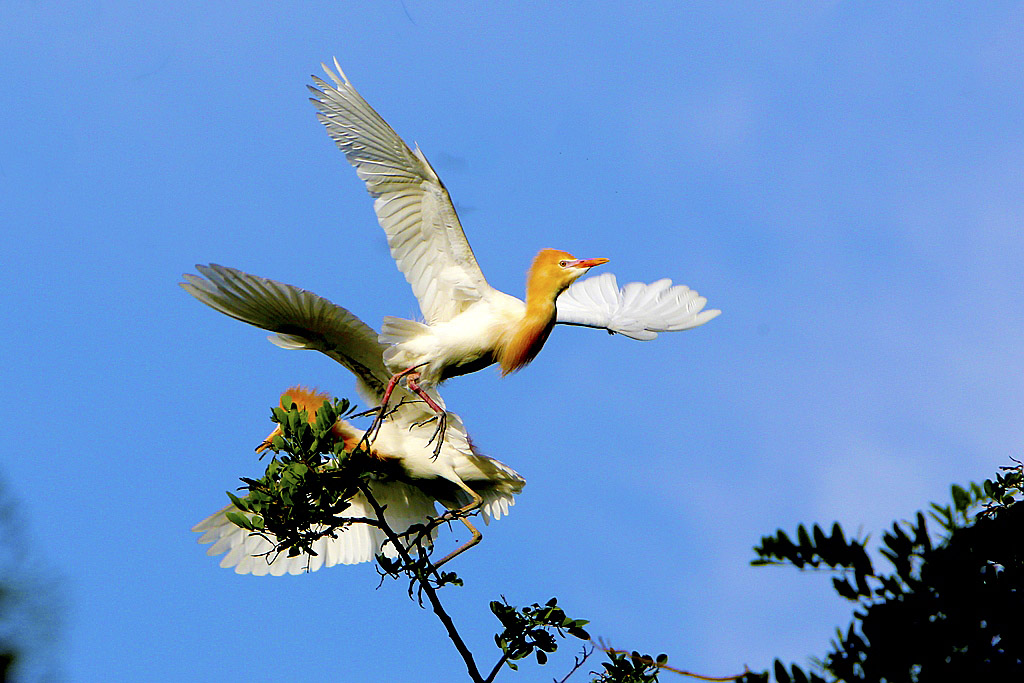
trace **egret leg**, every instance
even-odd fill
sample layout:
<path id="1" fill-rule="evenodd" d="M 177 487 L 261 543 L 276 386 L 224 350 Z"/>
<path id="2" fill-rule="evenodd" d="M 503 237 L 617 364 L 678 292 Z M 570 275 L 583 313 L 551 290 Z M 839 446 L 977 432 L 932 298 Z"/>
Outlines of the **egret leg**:
<path id="1" fill-rule="evenodd" d="M 443 444 L 447 421 L 447 412 L 437 404 L 422 388 L 417 381 L 419 378 L 419 372 L 413 372 L 408 375 L 407 382 L 409 389 L 426 402 L 429 407 L 437 413 L 438 417 L 438 426 L 428 443 L 428 445 L 436 440 L 436 444 L 433 452 L 435 460 L 439 455 Z"/>
<path id="2" fill-rule="evenodd" d="M 470 540 L 452 552 L 447 555 L 434 565 L 435 569 L 440 567 L 447 562 L 472 547 L 479 543 L 482 538 L 482 534 L 465 518 L 460 519 L 469 530 L 473 536 Z"/>
<path id="3" fill-rule="evenodd" d="M 458 510 L 451 510 L 444 515 L 443 520 L 448 521 L 459 518 L 472 534 L 472 538 L 464 544 L 434 564 L 435 569 L 472 547 L 479 543 L 483 535 L 466 519 L 466 515 L 476 510 L 482 505 L 483 501 L 481 496 L 461 481 L 456 481 L 455 483 L 472 497 L 472 501 Z"/>
<path id="4" fill-rule="evenodd" d="M 392 376 L 385 389 L 376 417 L 364 434 L 357 447 L 363 450 L 369 450 L 369 447 L 379 430 L 385 416 L 388 404 L 395 387 L 402 377 L 416 373 L 417 366 L 412 366 Z M 362 448 L 365 442 L 366 448 Z"/>

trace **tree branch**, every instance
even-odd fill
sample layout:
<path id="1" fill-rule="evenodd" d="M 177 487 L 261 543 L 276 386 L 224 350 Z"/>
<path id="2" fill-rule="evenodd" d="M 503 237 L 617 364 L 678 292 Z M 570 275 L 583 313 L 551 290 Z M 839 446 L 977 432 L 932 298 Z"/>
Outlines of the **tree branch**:
<path id="1" fill-rule="evenodd" d="M 560 681 L 554 681 L 554 683 L 566 683 L 571 676 L 579 669 L 594 652 L 595 648 L 593 647 L 588 651 L 585 644 L 581 652 L 582 657 L 574 657 L 575 665 Z"/>
<path id="2" fill-rule="evenodd" d="M 508 659 L 508 653 L 503 653 L 503 654 L 493 668 L 488 676 L 483 683 L 492 683 L 495 678 L 500 671 L 502 667 Z"/>
<path id="3" fill-rule="evenodd" d="M 435 614 L 443 624 L 449 637 L 464 660 L 471 679 L 476 683 L 491 683 L 494 674 L 486 680 L 482 678 L 472 654 L 458 632 L 452 620 L 443 607 L 435 589 L 427 577 L 417 570 L 416 580 L 427 597 Z M 373 508 L 382 529 L 390 542 L 394 545 L 400 557 L 407 566 L 412 566 L 414 562 L 403 544 L 387 522 L 384 515 L 384 510 L 375 499 L 364 481 L 359 480 L 358 487 Z"/>

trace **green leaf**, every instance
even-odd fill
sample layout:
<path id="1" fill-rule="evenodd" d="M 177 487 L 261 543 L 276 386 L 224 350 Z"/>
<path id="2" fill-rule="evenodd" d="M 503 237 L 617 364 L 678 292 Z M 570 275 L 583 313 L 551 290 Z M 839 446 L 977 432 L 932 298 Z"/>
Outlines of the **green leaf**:
<path id="1" fill-rule="evenodd" d="M 244 511 L 249 509 L 246 503 L 242 498 L 240 498 L 229 491 L 226 492 L 228 496 L 231 500 L 234 505 L 239 509 Z"/>
<path id="2" fill-rule="evenodd" d="M 807 549 L 814 548 L 806 528 L 803 524 L 799 524 L 797 530 L 797 536 L 799 544 L 802 548 Z"/>
<path id="3" fill-rule="evenodd" d="M 239 512 L 231 511 L 227 511 L 225 514 L 226 518 L 238 527 L 252 531 L 255 530 L 254 526 L 250 523 L 249 518 Z"/>
<path id="4" fill-rule="evenodd" d="M 573 626 L 567 629 L 568 634 L 583 640 L 589 640 L 590 636 L 588 632 L 582 628 Z"/>
<path id="5" fill-rule="evenodd" d="M 818 524 L 814 524 L 812 530 L 812 535 L 816 546 L 818 547 L 819 551 L 827 545 L 827 539 L 822 529 Z"/>
<path id="6" fill-rule="evenodd" d="M 956 510 L 963 513 L 969 507 L 971 502 L 970 495 L 960 486 L 954 483 L 951 488 L 952 497 Z"/>

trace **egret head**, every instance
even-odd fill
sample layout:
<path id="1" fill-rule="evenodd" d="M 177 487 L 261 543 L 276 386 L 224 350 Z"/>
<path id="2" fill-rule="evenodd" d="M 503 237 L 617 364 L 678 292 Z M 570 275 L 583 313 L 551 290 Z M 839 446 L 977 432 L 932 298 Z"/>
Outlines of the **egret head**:
<path id="1" fill-rule="evenodd" d="M 567 252 L 555 249 L 545 248 L 540 251 L 535 258 L 528 273 L 527 290 L 528 299 L 532 294 L 549 297 L 553 300 L 557 296 L 591 268 L 609 262 L 608 258 L 577 259 Z"/>

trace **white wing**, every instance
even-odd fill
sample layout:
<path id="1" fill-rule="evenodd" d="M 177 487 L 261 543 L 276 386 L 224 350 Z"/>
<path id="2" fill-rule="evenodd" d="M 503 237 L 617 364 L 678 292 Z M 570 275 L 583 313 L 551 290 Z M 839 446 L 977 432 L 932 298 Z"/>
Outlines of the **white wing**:
<path id="1" fill-rule="evenodd" d="M 278 333 L 269 337 L 270 341 L 281 347 L 289 349 L 309 349 L 323 352 L 349 369 L 358 378 L 360 391 L 370 402 L 379 402 L 391 374 L 385 369 L 382 357 L 383 347 L 378 341 L 376 331 L 345 309 L 307 290 L 248 274 L 232 268 L 212 264 L 195 266 L 207 279 L 186 273 L 182 287 L 200 301 L 229 316 L 258 327 Z"/>
<path id="2" fill-rule="evenodd" d="M 317 117 L 353 166 L 375 200 L 374 209 L 387 236 L 392 256 L 412 287 L 426 321 L 431 324 L 448 320 L 491 291 L 467 241 L 446 188 L 420 150 L 412 151 L 351 85 L 335 59 L 340 78 L 324 65 L 336 88 L 314 75 L 311 100 L 319 111 Z"/>
<path id="3" fill-rule="evenodd" d="M 685 330 L 702 325 L 720 314 L 720 310 L 703 310 L 707 299 L 684 285 L 673 285 L 670 279 L 662 279 L 650 284 L 636 282 L 628 284 L 620 290 L 613 274 L 606 273 L 574 283 L 556 299 L 557 323 L 601 328 L 639 340 L 652 340 L 661 332 Z"/>
<path id="4" fill-rule="evenodd" d="M 336 533 L 336 538 L 325 536 L 314 544 L 315 557 L 304 553 L 291 557 L 284 553 L 275 553 L 273 542 L 239 527 L 226 518 L 225 512 L 237 509 L 229 505 L 195 526 L 192 530 L 202 534 L 198 543 L 212 543 L 206 554 L 213 556 L 226 553 L 219 566 L 233 569 L 240 574 L 268 575 L 298 574 L 340 564 L 356 564 L 370 561 L 383 550 L 385 556 L 393 558 L 398 555 L 392 544 L 385 544 L 385 536 L 379 528 L 363 523 L 355 523 Z M 433 500 L 417 488 L 398 481 L 376 481 L 371 483 L 371 489 L 380 504 L 386 507 L 385 518 L 396 533 L 402 533 L 414 524 L 425 524 L 429 518 L 437 517 Z M 351 504 L 343 514 L 348 517 L 377 519 L 374 512 L 361 492 L 349 500 Z"/>
<path id="5" fill-rule="evenodd" d="M 487 456 L 475 453 L 471 460 L 471 469 L 477 469 L 488 478 L 473 480 L 471 471 L 465 474 L 467 484 L 483 498 L 481 509 L 485 523 L 489 523 L 490 519 L 498 519 L 508 514 L 510 506 L 515 504 L 515 495 L 520 493 L 525 484 L 525 479 L 514 470 L 503 463 Z M 462 475 L 463 468 L 456 467 L 456 472 Z M 468 503 L 466 499 L 461 505 Z"/>

